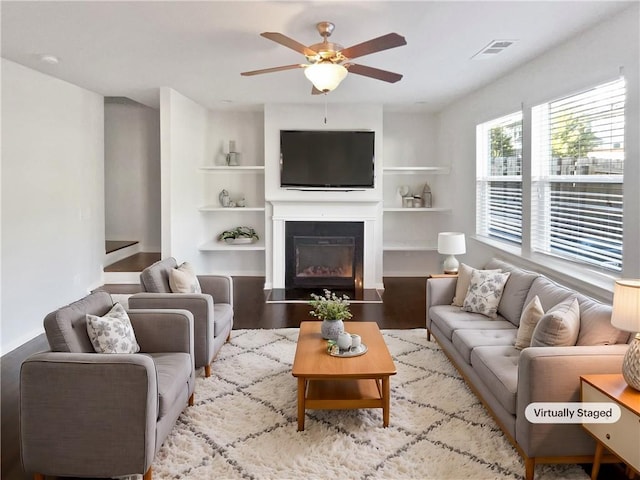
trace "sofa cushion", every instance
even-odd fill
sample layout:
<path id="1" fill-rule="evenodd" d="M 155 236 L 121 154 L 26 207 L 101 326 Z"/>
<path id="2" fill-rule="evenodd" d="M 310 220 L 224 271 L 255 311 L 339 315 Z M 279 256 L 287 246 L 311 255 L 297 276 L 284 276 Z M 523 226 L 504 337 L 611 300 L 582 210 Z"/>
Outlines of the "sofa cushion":
<path id="1" fill-rule="evenodd" d="M 471 312 L 480 313 L 491 318 L 496 318 L 498 307 L 504 287 L 511 273 L 503 273 L 475 270 L 472 273 L 468 291 L 464 301 L 462 309 Z"/>
<path id="2" fill-rule="evenodd" d="M 539 321 L 544 314 L 544 310 L 543 310 L 538 296 L 535 296 L 525 307 L 522 313 L 515 342 L 515 348 L 520 350 L 530 346 L 534 330 Z"/>
<path id="3" fill-rule="evenodd" d="M 141 286 L 143 291 L 155 293 L 171 293 L 171 289 L 169 281 L 170 272 L 177 267 L 177 261 L 172 257 L 170 257 L 156 262 L 142 271 L 140 277 Z"/>
<path id="4" fill-rule="evenodd" d="M 169 282 L 172 293 L 202 293 L 201 287 L 192 265 L 188 262 L 184 262 L 176 268 L 169 271 Z"/>
<path id="5" fill-rule="evenodd" d="M 140 348 L 136 340 L 133 328 L 128 315 L 124 308 L 117 302 L 108 313 L 103 316 L 98 316 L 90 314 L 86 314 L 87 326 L 87 332 L 94 348 L 97 353 L 112 353 L 116 354 L 120 353 L 124 354 L 140 352 Z"/>
<path id="6" fill-rule="evenodd" d="M 608 345 L 627 342 L 630 334 L 627 332 L 619 330 L 611 325 L 612 306 L 600 303 L 583 295 L 578 295 L 578 299 L 580 306 L 580 329 L 576 345 L 594 346 L 597 345 Z"/>
<path id="7" fill-rule="evenodd" d="M 148 354 L 153 358 L 155 365 L 157 374 L 158 396 L 158 418 L 162 418 L 183 395 L 185 404 L 189 395 L 188 390 L 192 367 L 192 361 L 191 357 L 188 353 L 178 352 L 173 352 L 169 353 L 154 353 Z"/>
<path id="8" fill-rule="evenodd" d="M 514 325 L 499 316 L 495 319 L 491 319 L 480 314 L 462 311 L 460 308 L 452 305 L 437 305 L 430 307 L 429 312 L 432 321 L 437 324 L 439 328 L 445 335 L 447 339 L 452 340 L 453 332 L 458 329 L 515 329 Z"/>
<path id="9" fill-rule="evenodd" d="M 111 297 L 107 292 L 98 291 L 48 314 L 43 321 L 47 338 L 51 351 L 56 352 L 87 353 L 96 353 L 88 335 L 86 325 L 86 315 L 91 314 L 99 316 L 105 315 L 113 306 Z"/>
<path id="10" fill-rule="evenodd" d="M 468 290 L 471 279 L 472 274 L 475 269 L 463 263 L 460 263 L 458 272 L 458 276 L 457 280 L 456 285 L 455 295 L 452 302 L 452 305 L 462 307 Z M 500 273 L 500 270 L 496 270 L 496 272 Z"/>
<path id="11" fill-rule="evenodd" d="M 498 308 L 498 312 L 505 318 L 518 327 L 524 305 L 526 305 L 525 300 L 533 282 L 539 275 L 539 274 L 521 269 L 497 259 L 493 259 L 484 267 L 488 269 L 497 269 L 511 274 L 506 283 Z"/>
<path id="12" fill-rule="evenodd" d="M 576 292 L 553 281 L 543 276 L 538 276 L 533 282 L 525 300 L 524 305 L 527 305 L 536 295 L 539 297 L 542 307 L 545 312 L 567 299 L 571 297 L 576 297 Z"/>
<path id="13" fill-rule="evenodd" d="M 214 316 L 214 336 L 218 337 L 220 333 L 224 331 L 227 326 L 233 321 L 233 309 L 231 305 L 226 303 L 215 303 L 213 308 Z"/>
<path id="14" fill-rule="evenodd" d="M 509 346 L 514 344 L 516 333 L 516 328 L 510 329 L 484 329 L 480 330 L 472 329 L 459 329 L 453 332 L 452 342 L 457 351 L 464 359 L 467 363 L 471 363 L 470 357 L 473 349 L 479 346 Z"/>
<path id="15" fill-rule="evenodd" d="M 573 297 L 558 304 L 545 313 L 539 321 L 534 330 L 531 342 L 531 347 L 560 346 L 572 346 L 576 344 L 580 327 L 580 313 L 579 304 L 577 298 Z"/>
<path id="16" fill-rule="evenodd" d="M 511 414 L 516 414 L 516 397 L 518 378 L 518 363 L 520 352 L 512 345 L 508 346 L 480 346 L 473 349 L 471 353 L 471 364 L 474 370 L 493 394 L 501 405 Z"/>

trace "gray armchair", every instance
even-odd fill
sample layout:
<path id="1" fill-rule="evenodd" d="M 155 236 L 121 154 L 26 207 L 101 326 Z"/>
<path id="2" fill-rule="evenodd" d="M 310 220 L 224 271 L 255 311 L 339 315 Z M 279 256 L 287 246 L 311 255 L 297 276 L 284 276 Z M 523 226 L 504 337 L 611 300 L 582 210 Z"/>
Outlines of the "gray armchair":
<path id="1" fill-rule="evenodd" d="M 128 312 L 141 353 L 133 354 L 96 354 L 86 331 L 86 313 L 102 316 L 112 308 L 111 296 L 105 292 L 97 292 L 47 315 L 44 324 L 51 351 L 32 355 L 20 367 L 20 423 L 22 463 L 25 471 L 34 473 L 36 479 L 44 479 L 44 475 L 67 477 L 91 477 L 108 478 L 141 473 L 145 480 L 151 480 L 154 457 L 186 405 L 193 405 L 195 380 L 193 348 L 193 319 L 190 312 L 177 310 L 141 310 Z"/>
<path id="2" fill-rule="evenodd" d="M 205 377 L 211 376 L 211 363 L 224 343 L 229 340 L 233 326 L 233 281 L 230 276 L 216 275 L 197 275 L 203 293 L 172 293 L 169 280 L 171 270 L 177 268 L 177 262 L 173 257 L 169 257 L 153 264 L 141 272 L 140 282 L 143 292 L 133 295 L 129 299 L 129 308 L 134 309 L 142 308 L 147 309 L 184 309 L 190 311 L 194 318 L 194 340 L 195 362 L 196 368 L 205 367 Z"/>

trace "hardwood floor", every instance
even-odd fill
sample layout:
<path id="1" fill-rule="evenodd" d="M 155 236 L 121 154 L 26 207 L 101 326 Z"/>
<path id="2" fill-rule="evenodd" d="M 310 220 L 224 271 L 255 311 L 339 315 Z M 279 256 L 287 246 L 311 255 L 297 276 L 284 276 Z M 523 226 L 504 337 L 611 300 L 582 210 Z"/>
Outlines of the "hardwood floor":
<path id="1" fill-rule="evenodd" d="M 139 272 L 153 263 L 161 259 L 161 254 L 156 252 L 140 252 L 108 266 L 104 268 L 104 272 Z"/>
<path id="2" fill-rule="evenodd" d="M 425 277 L 389 277 L 384 279 L 386 289 L 383 294 L 383 303 L 371 304 L 352 304 L 353 320 L 376 321 L 381 329 L 394 329 L 425 328 Z M 21 362 L 31 354 L 48 348 L 46 338 L 42 335 L 1 358 L 2 376 L 1 380 L 2 436 L 1 448 L 2 460 L 2 480 L 24 480 L 32 478 L 24 473 L 20 464 L 18 422 L 19 371 Z M 234 277 L 234 329 L 298 327 L 301 321 L 309 320 L 309 306 L 303 303 L 291 303 L 285 304 L 265 302 L 264 277 Z M 619 479 L 626 478 L 622 469 L 614 465 L 603 465 L 599 475 L 599 479 Z M 114 293 L 132 293 L 138 290 L 137 285 L 104 285 L 102 289 Z M 589 470 L 590 466 L 585 466 L 585 470 Z"/>

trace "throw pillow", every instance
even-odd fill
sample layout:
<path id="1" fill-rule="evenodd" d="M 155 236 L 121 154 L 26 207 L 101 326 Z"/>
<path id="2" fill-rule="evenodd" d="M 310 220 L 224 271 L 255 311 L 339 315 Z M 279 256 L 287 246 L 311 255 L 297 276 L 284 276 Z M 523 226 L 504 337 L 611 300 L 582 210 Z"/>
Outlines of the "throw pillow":
<path id="1" fill-rule="evenodd" d="M 498 308 L 504 287 L 510 275 L 509 271 L 504 273 L 479 270 L 472 271 L 472 273 L 468 291 L 463 303 L 462 310 L 482 314 L 491 318 L 496 318 Z"/>
<path id="2" fill-rule="evenodd" d="M 524 308 L 521 315 L 515 343 L 515 348 L 520 350 L 530 346 L 533 333 L 537 324 L 544 314 L 544 312 L 539 297 L 536 295 Z"/>
<path id="3" fill-rule="evenodd" d="M 462 307 L 470 284 L 472 272 L 477 270 L 463 263 L 460 263 L 458 273 L 455 295 L 453 299 L 452 305 Z M 485 271 L 497 272 L 501 272 L 501 270 L 487 270 Z"/>
<path id="4" fill-rule="evenodd" d="M 539 321 L 534 330 L 531 341 L 531 347 L 558 346 L 574 346 L 578 337 L 580 325 L 580 313 L 578 300 L 574 297 L 571 297 L 566 300 L 551 308 Z"/>
<path id="5" fill-rule="evenodd" d="M 128 314 L 120 303 L 115 303 L 112 308 L 105 316 L 101 317 L 89 314 L 86 315 L 86 324 L 87 332 L 96 353 L 136 353 L 140 351 Z"/>
<path id="6" fill-rule="evenodd" d="M 169 281 L 170 287 L 173 293 L 201 293 L 201 287 L 192 265 L 187 262 L 185 262 L 176 268 L 170 271 Z"/>

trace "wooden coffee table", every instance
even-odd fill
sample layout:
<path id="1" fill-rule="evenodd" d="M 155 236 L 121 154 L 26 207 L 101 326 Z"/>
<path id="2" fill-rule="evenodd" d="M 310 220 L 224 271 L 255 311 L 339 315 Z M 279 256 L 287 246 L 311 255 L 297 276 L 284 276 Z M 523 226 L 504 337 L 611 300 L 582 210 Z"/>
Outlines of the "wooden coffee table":
<path id="1" fill-rule="evenodd" d="M 396 368 L 376 322 L 345 322 L 345 331 L 360 335 L 368 350 L 364 355 L 346 358 L 334 357 L 327 352 L 327 341 L 323 339 L 320 331 L 321 321 L 309 321 L 300 323 L 300 331 L 292 371 L 293 376 L 298 378 L 298 431 L 304 430 L 305 414 L 306 409 L 346 409 L 383 408 L 383 427 L 389 426 L 390 392 L 389 376 L 396 374 Z"/>

